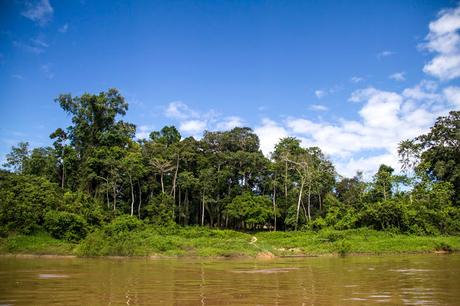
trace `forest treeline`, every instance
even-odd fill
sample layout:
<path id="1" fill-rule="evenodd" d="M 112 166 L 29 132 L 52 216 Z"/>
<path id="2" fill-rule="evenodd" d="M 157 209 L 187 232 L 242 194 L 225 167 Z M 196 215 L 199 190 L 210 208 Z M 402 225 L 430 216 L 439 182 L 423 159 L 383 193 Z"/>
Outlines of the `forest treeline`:
<path id="1" fill-rule="evenodd" d="M 400 143 L 399 150 L 401 159 L 409 175 L 396 175 L 394 169 L 382 164 L 371 180 L 366 182 L 360 173 L 350 179 L 337 175 L 333 164 L 318 147 L 302 148 L 299 139 L 291 137 L 280 139 L 269 159 L 260 150 L 258 137 L 250 128 L 237 127 L 229 131 L 206 131 L 200 141 L 191 137 L 183 138 L 173 125 L 151 133 L 149 139 L 135 140 L 136 126 L 122 120 L 128 109 L 128 103 L 115 88 L 99 94 L 85 94 L 73 97 L 69 94 L 61 95 L 55 100 L 71 119 L 70 127 L 56 129 L 50 136 L 54 141 L 53 146 L 32 148 L 25 141 L 14 146 L 6 158 L 5 170 L 0 171 L 0 232 L 6 235 L 12 232 L 29 234 L 43 229 L 55 237 L 71 240 L 81 239 L 89 232 L 122 216 L 128 228 L 135 218 L 156 226 L 190 225 L 247 230 L 315 230 L 327 227 L 338 229 L 369 228 L 417 234 L 455 234 L 460 232 L 460 111 L 451 111 L 448 116 L 438 118 L 435 124 L 427 134 Z"/>

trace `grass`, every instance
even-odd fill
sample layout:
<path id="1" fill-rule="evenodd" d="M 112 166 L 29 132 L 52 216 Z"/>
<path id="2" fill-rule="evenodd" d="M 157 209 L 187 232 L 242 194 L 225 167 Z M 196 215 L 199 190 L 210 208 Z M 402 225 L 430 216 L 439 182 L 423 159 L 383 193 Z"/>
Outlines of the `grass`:
<path id="1" fill-rule="evenodd" d="M 60 240 L 55 239 L 44 233 L 38 233 L 34 235 L 12 235 L 7 238 L 0 238 L 0 253 L 2 254 L 9 253 L 16 254 L 51 255 L 73 255 L 75 244 Z"/>
<path id="2" fill-rule="evenodd" d="M 38 254 L 93 256 L 163 256 L 236 257 L 245 256 L 254 257 L 261 252 L 270 252 L 277 256 L 313 256 L 334 254 L 344 256 L 348 254 L 380 254 L 403 253 L 419 253 L 439 251 L 460 251 L 460 236 L 415 236 L 363 229 L 340 231 L 327 229 L 317 232 L 260 232 L 252 235 L 235 231 L 194 227 L 177 227 L 165 229 L 159 228 L 145 227 L 145 228 L 129 232 L 122 232 L 111 235 L 107 235 L 101 230 L 92 233 L 78 244 L 70 243 L 52 238 L 43 232 L 32 236 L 14 235 L 0 239 L 0 253 L 27 254 Z M 255 242 L 253 237 L 258 238 Z"/>

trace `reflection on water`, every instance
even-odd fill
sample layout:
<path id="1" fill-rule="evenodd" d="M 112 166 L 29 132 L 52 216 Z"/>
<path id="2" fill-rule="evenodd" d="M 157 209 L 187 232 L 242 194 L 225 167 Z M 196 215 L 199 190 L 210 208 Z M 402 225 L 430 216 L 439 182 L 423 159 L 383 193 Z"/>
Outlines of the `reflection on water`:
<path id="1" fill-rule="evenodd" d="M 0 258 L 0 305 L 47 305 L 51 304 L 76 305 L 258 305 L 355 305 L 384 303 L 414 305 L 459 305 L 460 297 L 460 254 L 447 255 L 362 256 L 342 258 L 329 257 L 317 258 L 278 259 L 270 261 L 244 260 L 229 260 L 169 259 L 160 260 L 140 259 L 55 259 L 33 258 Z"/>

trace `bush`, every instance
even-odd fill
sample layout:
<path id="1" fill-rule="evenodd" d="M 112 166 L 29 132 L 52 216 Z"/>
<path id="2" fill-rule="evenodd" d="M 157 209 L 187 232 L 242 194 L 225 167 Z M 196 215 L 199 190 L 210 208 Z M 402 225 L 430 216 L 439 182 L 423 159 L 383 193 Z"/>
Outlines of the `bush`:
<path id="1" fill-rule="evenodd" d="M 345 234 L 342 232 L 334 230 L 327 229 L 323 229 L 325 230 L 320 231 L 319 236 L 320 239 L 329 242 L 334 242 L 345 238 Z"/>
<path id="2" fill-rule="evenodd" d="M 60 199 L 59 190 L 56 184 L 50 183 L 47 179 L 30 175 L 23 175 L 4 173 L 0 173 L 0 222 L 8 231 L 13 230 L 20 233 L 29 234 L 36 232 L 42 227 L 45 213 L 52 209 L 56 209 L 60 203 Z"/>
<path id="3" fill-rule="evenodd" d="M 103 233 L 109 236 L 116 236 L 121 233 L 135 231 L 141 229 L 143 226 L 143 222 L 136 217 L 128 215 L 123 215 L 114 219 L 108 224 L 104 225 L 102 228 Z"/>
<path id="4" fill-rule="evenodd" d="M 81 216 L 73 213 L 56 211 L 53 210 L 46 213 L 45 217 L 44 226 L 47 231 L 55 238 L 60 239 L 64 239 L 70 241 L 77 241 L 85 237 L 87 232 L 87 224 L 84 218 Z"/>
<path id="5" fill-rule="evenodd" d="M 166 194 L 160 194 L 156 196 L 151 198 L 148 203 L 145 209 L 146 209 L 148 216 L 147 221 L 155 225 L 164 226 L 168 226 L 174 223 L 173 216 L 174 199 L 170 196 Z"/>
<path id="6" fill-rule="evenodd" d="M 339 240 L 335 245 L 336 250 L 340 256 L 344 256 L 348 254 L 351 250 L 351 244 L 349 241 L 345 240 Z"/>

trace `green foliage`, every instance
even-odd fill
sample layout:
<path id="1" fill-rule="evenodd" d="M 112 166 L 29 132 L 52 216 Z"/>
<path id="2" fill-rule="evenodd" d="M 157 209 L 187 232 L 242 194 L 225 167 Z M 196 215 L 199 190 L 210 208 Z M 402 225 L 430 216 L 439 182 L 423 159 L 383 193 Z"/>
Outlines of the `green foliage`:
<path id="1" fill-rule="evenodd" d="M 423 173 L 434 179 L 445 182 L 450 182 L 454 187 L 454 199 L 459 205 L 460 201 L 460 115 L 460 111 L 451 111 L 448 116 L 440 117 L 437 119 L 434 125 L 427 134 L 421 135 L 411 140 L 407 140 L 400 143 L 399 148 L 399 153 L 406 168 L 410 168 L 414 167 L 418 173 Z"/>
<path id="2" fill-rule="evenodd" d="M 451 112 L 448 116 L 439 118 L 428 134 L 400 143 L 400 154 L 406 168 L 414 168 L 415 177 L 396 175 L 398 170 L 382 164 L 370 182 L 365 182 L 360 172 L 353 178 L 339 178 L 332 163 L 318 147 L 302 147 L 300 140 L 291 136 L 278 141 L 270 160 L 261 153 L 259 137 L 249 128 L 237 127 L 227 131 L 207 131 L 199 141 L 191 137 L 183 139 L 175 126 L 165 126 L 159 131 L 152 132 L 149 139 L 135 140 L 135 125 L 120 120 L 128 109 L 128 104 L 117 89 L 97 94 L 86 93 L 80 96 L 61 95 L 55 100 L 71 118 L 71 125 L 65 129 L 57 128 L 50 136 L 53 140 L 53 147 L 30 148 L 28 143 L 20 143 L 7 154 L 5 166 L 14 172 L 0 171 L 0 237 L 16 232 L 29 234 L 44 228 L 59 239 L 77 240 L 92 232 L 81 245 L 82 254 L 139 254 L 147 252 L 142 246 L 143 239 L 149 241 L 149 251 L 186 253 L 190 245 L 184 245 L 174 240 L 162 240 L 161 235 L 177 237 L 187 236 L 197 240 L 203 235 L 220 243 L 228 237 L 237 240 L 236 248 L 243 249 L 243 237 L 230 237 L 235 234 L 190 227 L 185 231 L 176 225 L 196 225 L 247 230 L 305 230 L 306 237 L 317 231 L 322 243 L 340 243 L 323 237 L 325 230 L 351 230 L 363 226 L 395 235 L 402 233 L 421 235 L 460 234 L 459 184 L 460 180 L 459 140 L 460 112 Z M 204 243 L 198 254 L 217 254 L 221 248 Z M 340 245 L 331 251 L 347 250 L 346 245 Z M 219 254 L 234 254 L 227 250 Z"/>
<path id="3" fill-rule="evenodd" d="M 105 235 L 115 237 L 121 233 L 123 233 L 140 230 L 144 225 L 142 221 L 135 217 L 127 215 L 123 215 L 114 219 L 109 223 L 102 227 L 102 231 Z"/>
<path id="4" fill-rule="evenodd" d="M 251 227 L 258 225 L 264 225 L 269 219 L 273 214 L 270 201 L 267 197 L 263 196 L 256 196 L 246 191 L 244 194 L 235 197 L 232 202 L 228 205 L 226 210 L 229 217 L 233 218 L 236 222 L 243 222 Z"/>
<path id="5" fill-rule="evenodd" d="M 352 244 L 349 241 L 345 240 L 341 240 L 336 243 L 335 244 L 336 249 L 338 254 L 343 257 L 344 256 L 345 256 L 350 252 L 352 248 Z"/>
<path id="6" fill-rule="evenodd" d="M 84 218 L 80 215 L 72 213 L 67 212 L 57 211 L 51 210 L 46 213 L 44 219 L 44 227 L 48 233 L 50 233 L 54 238 L 67 240 L 68 241 L 77 241 L 85 237 L 87 232 L 87 224 Z"/>
<path id="7" fill-rule="evenodd" d="M 32 233 L 42 227 L 45 215 L 47 211 L 55 209 L 60 205 L 61 197 L 56 185 L 49 182 L 46 178 L 27 175 L 11 174 L 0 174 L 0 224 L 6 226 L 9 231 L 14 231 L 27 234 Z"/>
<path id="8" fill-rule="evenodd" d="M 170 226 L 173 222 L 173 213 L 174 199 L 170 196 L 162 193 L 152 198 L 151 198 L 147 206 L 146 205 L 146 209 L 148 216 L 148 221 L 154 225 L 165 226 Z"/>

